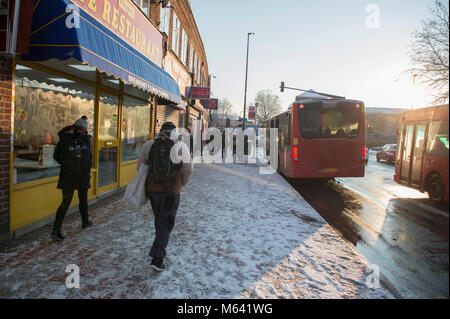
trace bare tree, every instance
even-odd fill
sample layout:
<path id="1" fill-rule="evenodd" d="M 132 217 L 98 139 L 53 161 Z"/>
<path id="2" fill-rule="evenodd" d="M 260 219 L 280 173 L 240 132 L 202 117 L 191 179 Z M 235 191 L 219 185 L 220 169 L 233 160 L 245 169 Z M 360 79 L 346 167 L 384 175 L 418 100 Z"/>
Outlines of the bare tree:
<path id="1" fill-rule="evenodd" d="M 263 90 L 258 92 L 255 99 L 255 103 L 258 103 L 257 112 L 257 119 L 259 123 L 261 123 L 274 116 L 278 114 L 282 111 L 280 99 L 276 94 L 272 94 L 270 90 Z"/>
<path id="2" fill-rule="evenodd" d="M 411 45 L 411 52 L 410 57 L 413 67 L 405 71 L 412 76 L 414 80 L 418 79 L 421 84 L 425 84 L 432 89 L 434 98 L 433 104 L 446 103 L 449 98 L 449 15 L 448 8 L 440 1 L 435 1 L 434 5 L 430 10 L 432 17 L 422 21 L 422 29 L 413 33 L 413 41 Z"/>
<path id="3" fill-rule="evenodd" d="M 236 115 L 236 113 L 233 109 L 233 105 L 229 99 L 225 97 L 225 98 L 219 100 L 218 109 L 218 114 L 222 114 L 230 116 Z"/>

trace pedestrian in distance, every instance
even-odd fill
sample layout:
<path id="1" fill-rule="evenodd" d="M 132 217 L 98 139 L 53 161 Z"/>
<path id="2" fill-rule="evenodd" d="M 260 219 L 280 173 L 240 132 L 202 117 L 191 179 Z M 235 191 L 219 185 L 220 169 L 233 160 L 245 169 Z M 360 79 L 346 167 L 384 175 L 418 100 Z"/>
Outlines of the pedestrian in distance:
<path id="1" fill-rule="evenodd" d="M 188 131 L 189 135 L 189 147 L 191 158 L 193 154 L 193 139 L 192 130 L 191 126 L 190 126 L 185 129 Z"/>
<path id="2" fill-rule="evenodd" d="M 50 237 L 58 241 L 62 241 L 66 238 L 62 235 L 61 230 L 64 219 L 73 197 L 74 191 L 77 190 L 79 201 L 79 209 L 82 221 L 82 229 L 86 229 L 93 224 L 89 221 L 88 210 L 87 194 L 90 187 L 90 171 L 92 164 L 92 150 L 90 138 L 88 134 L 88 124 L 87 117 L 83 116 L 72 125 L 64 127 L 58 134 L 60 139 L 55 149 L 53 157 L 61 166 L 57 188 L 62 190 L 62 202 L 57 210 L 52 232 Z"/>
<path id="3" fill-rule="evenodd" d="M 170 151 L 177 141 L 170 140 L 171 132 L 177 127 L 171 122 L 165 122 L 162 126 L 159 134 L 155 140 L 151 140 L 145 143 L 142 148 L 139 156 L 137 170 L 142 165 L 149 165 L 149 170 L 146 181 L 146 192 L 151 204 L 155 219 L 154 223 L 156 235 L 149 254 L 152 258 L 151 266 L 154 270 L 159 272 L 165 269 L 164 259 L 166 256 L 166 249 L 168 245 L 171 232 L 174 226 L 176 216 L 180 201 L 180 194 L 183 186 L 187 184 L 193 172 L 193 166 L 192 162 L 188 163 L 181 162 L 178 164 L 173 163 L 170 156 Z"/>
<path id="4" fill-rule="evenodd" d="M 225 152 L 226 140 L 225 142 L 226 136 L 226 132 L 224 128 L 221 133 L 222 139 L 222 158 L 225 158 Z"/>

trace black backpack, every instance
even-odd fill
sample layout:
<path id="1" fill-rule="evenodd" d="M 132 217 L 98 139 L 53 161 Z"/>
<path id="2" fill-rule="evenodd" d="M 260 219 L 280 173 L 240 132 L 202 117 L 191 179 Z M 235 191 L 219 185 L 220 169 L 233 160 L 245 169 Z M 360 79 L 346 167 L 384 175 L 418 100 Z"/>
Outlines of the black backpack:
<path id="1" fill-rule="evenodd" d="M 81 175 L 84 173 L 89 172 L 90 168 L 90 160 L 89 145 L 86 143 L 81 134 L 76 134 L 65 142 L 63 154 L 63 167 L 66 174 L 72 176 L 76 177 Z"/>
<path id="2" fill-rule="evenodd" d="M 175 185 L 175 178 L 181 165 L 172 163 L 170 155 L 171 150 L 174 144 L 172 140 L 159 137 L 161 138 L 157 138 L 151 147 L 148 157 L 149 168 L 149 172 L 148 176 L 153 180 L 165 186 L 164 184 L 172 180 Z"/>

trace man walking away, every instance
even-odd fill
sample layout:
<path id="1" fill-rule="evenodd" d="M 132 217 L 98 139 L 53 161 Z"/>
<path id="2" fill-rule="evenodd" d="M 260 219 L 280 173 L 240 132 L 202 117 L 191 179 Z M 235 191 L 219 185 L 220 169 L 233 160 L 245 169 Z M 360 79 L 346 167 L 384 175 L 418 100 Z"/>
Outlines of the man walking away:
<path id="1" fill-rule="evenodd" d="M 163 271 L 165 267 L 163 260 L 166 255 L 166 249 L 168 245 L 170 234 L 174 226 L 176 214 L 180 203 L 180 195 L 182 187 L 186 185 L 193 171 L 193 163 L 186 163 L 174 164 L 171 160 L 170 155 L 170 151 L 174 143 L 170 138 L 171 132 L 177 127 L 171 122 L 165 122 L 162 126 L 158 137 L 154 140 L 149 141 L 144 144 L 141 150 L 138 161 L 138 171 L 142 164 L 149 165 L 149 171 L 146 182 L 146 189 L 147 195 L 150 200 L 155 218 L 155 227 L 156 235 L 149 255 L 153 258 L 151 265 L 155 271 Z"/>
<path id="2" fill-rule="evenodd" d="M 65 237 L 61 234 L 61 229 L 65 215 L 73 198 L 74 190 L 78 190 L 79 205 L 79 209 L 81 216 L 83 229 L 91 226 L 92 224 L 88 217 L 88 209 L 87 194 L 90 187 L 90 171 L 92 164 L 92 151 L 90 139 L 88 132 L 88 124 L 87 117 L 83 116 L 72 125 L 64 128 L 58 133 L 60 139 L 55 149 L 53 157 L 61 166 L 57 188 L 62 190 L 62 202 L 57 211 L 51 235 L 51 237 L 57 241 L 63 241 Z"/>

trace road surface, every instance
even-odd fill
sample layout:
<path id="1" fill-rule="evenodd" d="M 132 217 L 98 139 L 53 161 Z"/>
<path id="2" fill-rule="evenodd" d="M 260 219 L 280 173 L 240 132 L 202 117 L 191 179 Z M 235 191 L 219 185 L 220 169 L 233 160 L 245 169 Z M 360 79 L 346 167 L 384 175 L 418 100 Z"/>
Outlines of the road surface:
<path id="1" fill-rule="evenodd" d="M 449 220 L 448 205 L 432 205 L 423 193 L 397 184 L 393 181 L 394 165 L 376 161 L 375 153 L 371 152 L 364 178 L 341 178 L 321 184 L 310 180 L 290 180 L 290 182 L 311 205 L 336 229 L 348 240 L 354 244 L 359 252 L 371 262 L 379 267 L 380 271 L 396 289 L 400 296 L 406 298 L 448 298 L 449 284 Z"/>

